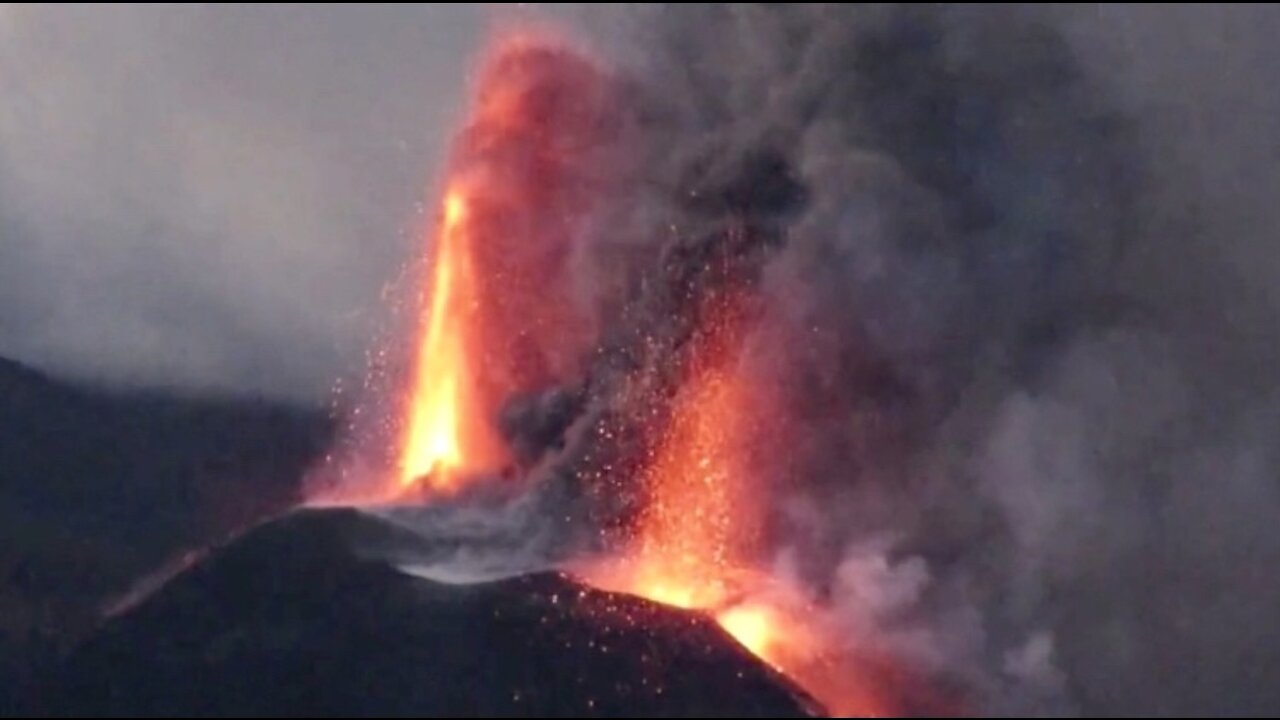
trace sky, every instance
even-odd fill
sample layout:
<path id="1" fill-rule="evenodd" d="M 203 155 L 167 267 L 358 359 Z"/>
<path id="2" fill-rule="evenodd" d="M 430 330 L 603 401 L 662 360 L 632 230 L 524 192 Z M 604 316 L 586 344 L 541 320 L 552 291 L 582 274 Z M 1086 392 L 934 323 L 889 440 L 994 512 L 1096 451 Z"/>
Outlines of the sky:
<path id="1" fill-rule="evenodd" d="M 429 200 L 443 144 L 459 116 L 467 68 L 487 28 L 516 11 L 469 5 L 435 4 L 420 6 L 7 7 L 0 11 L 0 318 L 0 353 L 63 376 L 115 385 L 175 387 L 194 392 L 228 391 L 322 402 L 336 379 L 358 373 L 386 314 L 385 290 L 417 250 L 423 199 Z M 1186 168 L 1196 196 L 1225 207 L 1232 233 L 1259 233 L 1271 225 L 1280 96 L 1273 88 L 1280 55 L 1272 40 L 1280 15 L 1271 8 L 1199 6 L 1182 8 L 1105 7 L 1075 15 L 1072 37 L 1150 125 L 1149 141 Z M 1243 280 L 1280 303 L 1280 256 L 1265 243 L 1236 242 L 1229 248 Z M 608 32 L 626 32 L 624 25 L 602 21 Z"/>
<path id="2" fill-rule="evenodd" d="M 334 380 L 358 367 L 384 311 L 381 294 L 412 252 L 420 202 L 427 198 L 443 142 L 457 117 L 471 50 L 481 33 L 486 11 L 471 6 L 431 5 L 411 7 L 40 7 L 4 9 L 0 25 L 0 276 L 0 354 L 72 377 L 114 384 L 178 387 L 198 392 L 224 390 L 309 399 L 322 398 Z"/>

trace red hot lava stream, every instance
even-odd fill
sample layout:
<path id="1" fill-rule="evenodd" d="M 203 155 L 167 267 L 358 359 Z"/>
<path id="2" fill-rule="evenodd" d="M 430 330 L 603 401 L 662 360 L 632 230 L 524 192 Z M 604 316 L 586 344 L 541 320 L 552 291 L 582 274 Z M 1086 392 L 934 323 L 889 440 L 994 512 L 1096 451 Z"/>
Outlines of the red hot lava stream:
<path id="1" fill-rule="evenodd" d="M 390 496 L 416 490 L 437 496 L 457 493 L 469 479 L 497 472 L 512 460 L 494 425 L 503 403 L 514 394 L 545 388 L 576 373 L 592 334 L 590 324 L 573 303 L 569 265 L 577 231 L 572 220 L 593 202 L 596 185 L 583 179 L 581 154 L 589 151 L 607 128 L 606 83 L 591 63 L 560 48 L 522 38 L 500 42 L 482 68 L 468 121 L 452 148 L 435 242 L 416 363 L 408 395 L 397 477 L 387 488 Z"/>

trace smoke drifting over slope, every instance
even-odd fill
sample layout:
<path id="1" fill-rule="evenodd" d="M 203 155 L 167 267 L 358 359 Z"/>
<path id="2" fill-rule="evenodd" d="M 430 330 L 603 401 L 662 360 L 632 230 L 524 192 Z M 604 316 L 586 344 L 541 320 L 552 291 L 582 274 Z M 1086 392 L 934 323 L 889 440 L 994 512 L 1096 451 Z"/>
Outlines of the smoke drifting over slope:
<path id="1" fill-rule="evenodd" d="M 638 135 L 648 190 L 635 221 L 699 229 L 707 216 L 687 209 L 687 177 L 735 173 L 747 155 L 777 151 L 808 197 L 760 281 L 765 311 L 748 345 L 756 386 L 781 398 L 753 472 L 775 484 L 771 496 L 776 561 L 849 622 L 850 637 L 962 682 L 984 712 L 1263 712 L 1280 704 L 1273 680 L 1280 669 L 1277 563 L 1280 539 L 1268 521 L 1278 504 L 1273 346 L 1249 335 L 1272 335 L 1272 305 L 1231 275 L 1236 239 L 1212 235 L 1213 207 L 1198 207 L 1121 98 L 1127 86 L 1100 76 L 1054 28 L 1079 22 L 1024 9 L 797 6 L 700 7 L 650 10 L 615 25 L 641 49 L 619 61 L 648 94 Z"/>

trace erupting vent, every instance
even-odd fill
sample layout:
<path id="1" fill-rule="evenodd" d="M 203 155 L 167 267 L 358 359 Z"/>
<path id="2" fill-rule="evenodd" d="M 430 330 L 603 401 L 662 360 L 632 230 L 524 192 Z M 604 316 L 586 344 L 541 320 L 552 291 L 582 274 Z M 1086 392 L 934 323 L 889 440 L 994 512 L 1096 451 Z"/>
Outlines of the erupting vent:
<path id="1" fill-rule="evenodd" d="M 624 430 L 581 433 L 619 446 L 602 454 L 620 460 L 574 472 L 582 497 L 613 493 L 627 509 L 594 533 L 606 547 L 571 565 L 576 575 L 596 586 L 707 613 L 746 648 L 805 688 L 830 711 L 844 716 L 899 713 L 896 693 L 878 688 L 891 671 L 831 641 L 830 617 L 768 566 L 760 547 L 767 528 L 767 508 L 750 460 L 751 447 L 766 432 L 762 394 L 743 372 L 742 345 L 751 325 L 754 280 L 761 256 L 779 241 L 777 231 L 757 232 L 738 208 L 764 192 L 762 202 L 781 207 L 795 200 L 787 183 L 737 181 L 723 206 L 708 204 L 705 212 L 722 214 L 721 228 L 666 255 L 648 271 L 659 279 L 638 291 L 624 324 L 645 313 L 679 329 L 654 338 L 641 328 L 632 359 L 603 373 L 592 369 L 604 346 L 600 332 L 576 298 L 572 261 L 584 231 L 580 222 L 604 190 L 591 152 L 617 130 L 617 93 L 604 73 L 582 56 L 556 46 L 521 40 L 498 44 L 481 73 L 470 119 L 452 146 L 437 225 L 430 233 L 416 356 L 402 402 L 397 467 L 360 499 L 377 503 L 455 501 L 474 483 L 502 482 L 533 493 L 545 475 L 520 467 L 498 420 L 512 400 L 562 388 L 582 395 L 599 394 L 598 377 L 611 373 L 609 411 Z M 775 172 L 767 157 L 760 167 Z"/>

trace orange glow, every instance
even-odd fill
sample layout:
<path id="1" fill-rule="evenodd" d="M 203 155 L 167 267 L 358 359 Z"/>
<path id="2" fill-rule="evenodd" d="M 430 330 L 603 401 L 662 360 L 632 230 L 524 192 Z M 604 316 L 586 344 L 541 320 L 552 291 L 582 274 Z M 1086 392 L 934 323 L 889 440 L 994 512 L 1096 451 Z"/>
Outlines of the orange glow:
<path id="1" fill-rule="evenodd" d="M 429 489 L 441 494 L 455 490 L 462 471 L 474 471 L 501 458 L 497 450 L 499 442 L 467 392 L 476 387 L 472 347 L 474 339 L 467 335 L 475 327 L 472 304 L 477 291 L 469 245 L 467 199 L 462 188 L 451 188 L 445 195 L 443 218 L 433 265 L 434 278 L 430 286 L 431 297 L 427 325 L 421 341 L 398 482 L 404 490 L 424 481 Z"/>
<path id="2" fill-rule="evenodd" d="M 760 415 L 759 398 L 739 371 L 732 299 L 721 298 L 703 320 L 704 328 L 688 361 L 687 372 L 641 477 L 648 499 L 624 555 L 586 571 L 587 579 L 600 587 L 642 596 L 655 602 L 707 613 L 744 648 L 796 682 L 829 712 L 838 716 L 872 716 L 894 714 L 888 692 L 880 693 L 869 664 L 839 646 L 831 619 L 803 597 L 753 568 L 762 512 L 745 458 L 756 429 L 748 419 Z"/>
<path id="3" fill-rule="evenodd" d="M 482 69 L 467 122 L 454 141 L 444 179 L 438 219 L 422 242 L 432 255 L 423 267 L 411 371 L 397 413 L 393 468 L 379 458 L 374 482 L 354 488 L 343 486 L 321 501 L 368 504 L 416 498 L 429 501 L 460 494 L 484 478 L 510 477 L 517 462 L 497 428 L 497 419 L 510 399 L 582 378 L 583 359 L 601 333 L 577 304 L 571 264 L 579 225 L 609 176 L 590 165 L 610 123 L 608 86 L 589 62 L 565 50 L 520 38 L 498 45 Z M 671 399 L 654 418 L 644 417 L 647 446 L 635 483 L 644 496 L 620 555 L 583 573 L 592 585 L 707 614 L 747 650 L 793 680 L 835 716 L 896 714 L 902 710 L 891 686 L 902 679 L 840 644 L 837 619 L 824 615 L 810 599 L 759 570 L 768 496 L 750 465 L 750 450 L 769 427 L 758 426 L 756 418 L 771 418 L 765 394 L 744 375 L 739 359 L 741 294 L 712 291 L 705 301 L 698 331 L 662 369 L 678 374 Z"/>
<path id="4" fill-rule="evenodd" d="M 717 613 L 716 618 L 720 625 L 741 644 L 757 656 L 768 659 L 772 656 L 771 652 L 779 642 L 785 640 L 778 637 L 780 618 L 774 609 L 763 603 L 757 604 L 743 604 L 732 606 Z"/>
<path id="5" fill-rule="evenodd" d="M 843 638 L 836 619 L 764 574 L 739 569 L 699 578 L 681 575 L 651 559 L 637 564 L 636 558 L 625 558 L 619 563 L 588 570 L 588 581 L 607 589 L 641 596 L 659 603 L 703 612 L 712 618 L 745 649 L 784 675 L 806 692 L 832 717 L 877 717 L 902 715 L 904 694 L 913 694 L 922 687 L 842 645 Z M 937 698 L 921 694 L 911 699 L 931 715 L 951 714 L 952 708 Z"/>
<path id="6" fill-rule="evenodd" d="M 745 492 L 744 475 L 736 465 L 743 389 L 728 359 L 714 358 L 695 370 L 678 393 L 663 436 L 649 466 L 643 470 L 643 486 L 649 497 L 636 530 L 637 581 L 643 586 L 643 594 L 669 604 L 691 607 L 714 605 L 724 600 L 727 576 L 750 542 L 748 523 L 744 521 L 749 512 L 749 495 Z"/>
<path id="7" fill-rule="evenodd" d="M 577 308 L 568 276 L 575 213 L 588 208 L 601 183 L 584 183 L 581 176 L 593 172 L 586 161 L 606 124 L 601 121 L 609 106 L 602 79 L 587 61 L 565 50 L 517 36 L 496 44 L 482 67 L 467 125 L 453 144 L 423 311 L 423 322 L 408 396 L 395 485 L 384 493 L 390 500 L 410 492 L 434 496 L 455 494 L 480 479 L 496 476 L 514 461 L 496 426 L 503 407 L 515 395 L 545 389 L 575 374 L 593 334 L 591 324 Z"/>
<path id="8" fill-rule="evenodd" d="M 902 715 L 902 709 L 895 706 L 893 685 L 885 680 L 883 672 L 867 659 L 853 654 L 849 648 L 841 646 L 841 634 L 834 625 L 834 620 L 812 605 L 774 589 L 776 593 L 749 600 L 715 614 L 721 626 L 749 650 L 790 678 L 817 700 L 830 715 L 837 717 L 877 717 Z"/>

